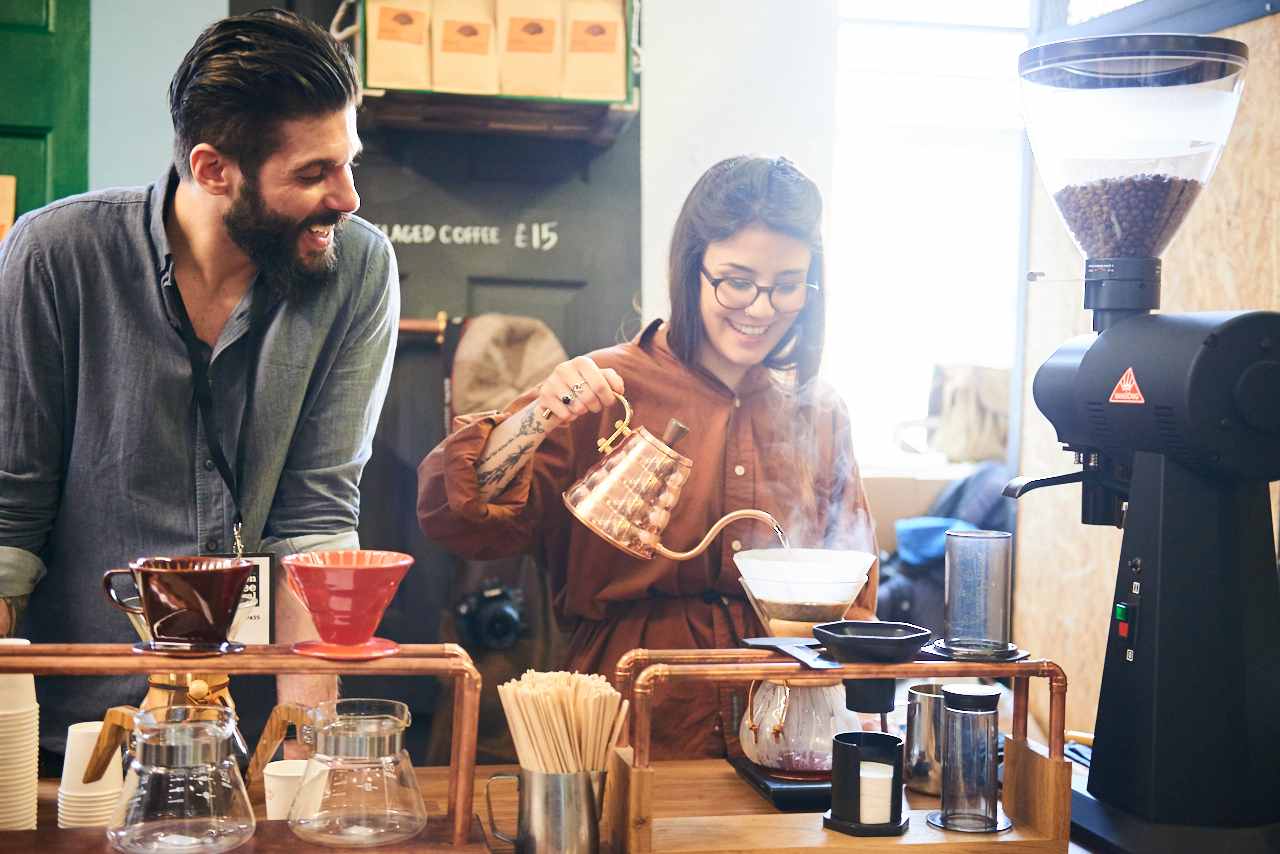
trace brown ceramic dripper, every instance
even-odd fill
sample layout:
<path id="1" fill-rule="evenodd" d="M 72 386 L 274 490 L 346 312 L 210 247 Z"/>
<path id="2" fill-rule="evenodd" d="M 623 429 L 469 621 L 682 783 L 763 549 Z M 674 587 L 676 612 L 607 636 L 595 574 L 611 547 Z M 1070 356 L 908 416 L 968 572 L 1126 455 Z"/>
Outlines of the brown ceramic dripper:
<path id="1" fill-rule="evenodd" d="M 681 562 L 701 554 L 724 527 L 737 520 L 751 518 L 768 524 L 785 544 L 783 533 L 775 518 L 761 510 L 747 509 L 731 512 L 715 522 L 695 548 L 682 552 L 671 551 L 659 541 L 692 468 L 692 461 L 672 449 L 671 445 L 679 441 L 689 430 L 677 420 L 671 419 L 661 441 L 642 426 L 631 428 L 632 409 L 625 398 L 617 395 L 624 408 L 624 418 L 615 422 L 613 434 L 597 441 L 598 449 L 606 456 L 593 465 L 582 478 L 563 494 L 565 505 L 585 525 L 612 545 L 636 557 L 648 560 L 657 555 Z"/>

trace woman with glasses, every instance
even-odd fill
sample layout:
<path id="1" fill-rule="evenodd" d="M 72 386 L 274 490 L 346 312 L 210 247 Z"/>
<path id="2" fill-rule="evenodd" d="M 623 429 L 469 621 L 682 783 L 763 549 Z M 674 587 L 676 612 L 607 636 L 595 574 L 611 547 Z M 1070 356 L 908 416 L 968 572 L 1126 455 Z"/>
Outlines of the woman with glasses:
<path id="1" fill-rule="evenodd" d="M 424 460 L 419 469 L 418 515 L 423 530 L 432 540 L 466 557 L 486 560 L 531 551 L 550 575 L 558 613 L 571 631 L 566 669 L 614 676 L 617 659 L 632 648 L 733 648 L 743 638 L 766 634 L 744 598 L 733 556 L 738 550 L 778 545 L 770 529 L 751 521 L 736 522 L 703 554 L 689 561 L 641 560 L 612 547 L 569 514 L 560 495 L 600 458 L 596 443 L 623 413 L 615 395 L 625 394 L 639 423 L 658 436 L 672 417 L 691 428 L 676 448 L 694 463 L 661 540 L 671 549 L 690 549 L 722 514 L 747 507 L 766 510 L 780 520 L 793 546 L 876 550 L 872 521 L 850 444 L 847 412 L 816 376 L 822 353 L 824 323 L 820 193 L 816 185 L 785 158 L 737 157 L 717 163 L 695 184 L 676 222 L 669 256 L 670 319 L 655 322 L 628 343 L 569 360 L 501 412 L 471 415 Z M 741 688 L 668 684 L 655 708 L 653 751 L 660 758 L 739 754 L 736 726 L 746 704 Z M 875 610 L 877 574 L 875 567 L 848 616 L 871 619 Z"/>

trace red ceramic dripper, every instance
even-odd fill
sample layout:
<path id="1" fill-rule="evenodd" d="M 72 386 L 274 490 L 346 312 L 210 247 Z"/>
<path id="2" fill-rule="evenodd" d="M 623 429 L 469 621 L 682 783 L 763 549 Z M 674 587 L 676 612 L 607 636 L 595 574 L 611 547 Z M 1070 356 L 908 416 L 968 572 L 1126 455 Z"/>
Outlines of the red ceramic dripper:
<path id="1" fill-rule="evenodd" d="M 298 553 L 282 558 L 290 588 L 309 611 L 321 640 L 294 643 L 293 652 L 330 659 L 371 659 L 393 654 L 399 651 L 399 645 L 392 641 L 372 636 L 400 582 L 415 560 L 409 555 L 397 552 L 374 550 L 342 550 Z"/>

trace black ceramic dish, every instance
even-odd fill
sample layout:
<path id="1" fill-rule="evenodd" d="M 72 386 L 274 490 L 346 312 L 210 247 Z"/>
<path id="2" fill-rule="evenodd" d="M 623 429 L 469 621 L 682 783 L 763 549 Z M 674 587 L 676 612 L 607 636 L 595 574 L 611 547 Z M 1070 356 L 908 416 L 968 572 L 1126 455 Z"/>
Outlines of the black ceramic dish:
<path id="1" fill-rule="evenodd" d="M 897 622 L 865 621 L 838 621 L 814 626 L 812 635 L 824 645 L 828 657 L 847 663 L 862 662 L 898 663 L 913 661 L 922 647 L 931 637 L 931 631 L 912 624 Z"/>

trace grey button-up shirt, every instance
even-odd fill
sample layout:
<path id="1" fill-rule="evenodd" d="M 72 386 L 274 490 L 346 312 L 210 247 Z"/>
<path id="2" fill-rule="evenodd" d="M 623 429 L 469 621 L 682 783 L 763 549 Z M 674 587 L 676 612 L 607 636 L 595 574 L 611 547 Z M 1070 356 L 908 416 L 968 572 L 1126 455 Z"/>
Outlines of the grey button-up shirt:
<path id="1" fill-rule="evenodd" d="M 212 459 L 193 393 L 192 371 L 174 310 L 176 291 L 163 213 L 177 180 L 174 171 L 147 188 L 109 190 L 68 198 L 21 217 L 0 246 L 0 595 L 32 594 L 22 633 L 36 642 L 117 642 L 137 640 L 124 615 L 107 604 L 100 581 L 102 572 L 141 556 L 231 551 L 235 504 Z M 211 351 L 210 383 L 225 454 L 233 466 L 243 442 L 244 482 L 240 487 L 246 549 L 281 554 L 307 549 L 358 547 L 359 478 L 371 451 L 376 424 L 389 383 L 399 318 L 398 274 L 392 248 L 378 229 L 353 216 L 337 238 L 338 274 L 330 286 L 270 307 L 254 376 L 250 410 L 240 436 L 250 365 L 252 287 L 232 314 Z M 140 702 L 144 690 L 136 681 L 76 679 L 40 681 L 44 743 L 59 749 L 67 722 L 100 717 L 106 705 Z"/>

